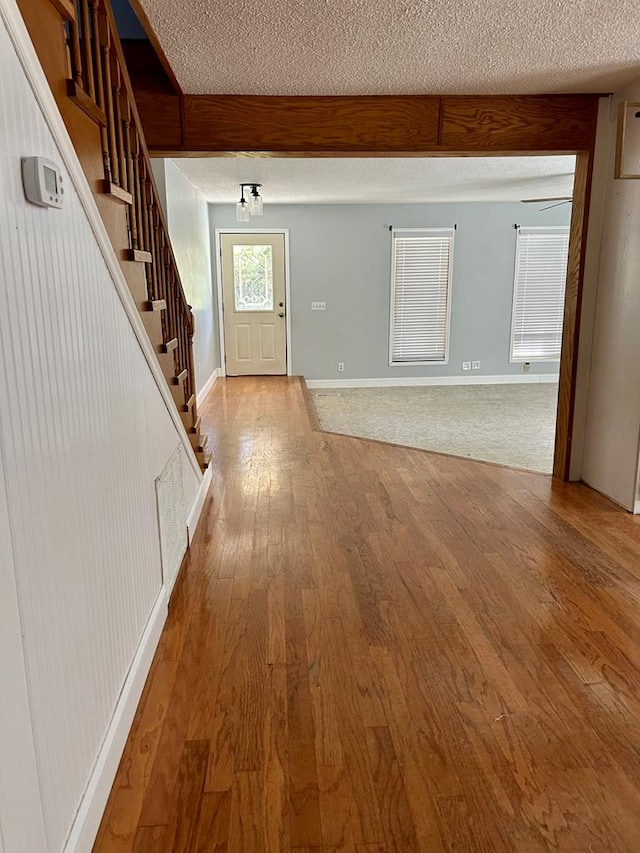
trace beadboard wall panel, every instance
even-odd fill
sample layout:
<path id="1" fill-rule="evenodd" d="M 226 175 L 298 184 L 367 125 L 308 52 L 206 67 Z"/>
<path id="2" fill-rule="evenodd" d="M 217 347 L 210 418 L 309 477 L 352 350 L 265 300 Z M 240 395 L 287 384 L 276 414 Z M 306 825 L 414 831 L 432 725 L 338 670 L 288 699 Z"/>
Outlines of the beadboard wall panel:
<path id="1" fill-rule="evenodd" d="M 39 791 L 39 782 L 30 719 L 30 707 L 25 668 L 14 558 L 5 482 L 3 459 L 0 452 L 0 721 L 0 851 L 38 851 L 47 849 L 46 835 Z"/>
<path id="2" fill-rule="evenodd" d="M 89 778 L 129 668 L 162 583 L 154 482 L 181 440 L 127 314 L 97 240 L 0 16 L 0 393 L 0 435 L 37 762 L 49 851 L 62 849 Z M 66 190 L 64 211 L 41 209 L 25 202 L 21 182 L 20 157 L 38 154 L 62 164 Z M 201 479 L 185 460 L 184 482 L 186 506 L 191 506 Z"/>

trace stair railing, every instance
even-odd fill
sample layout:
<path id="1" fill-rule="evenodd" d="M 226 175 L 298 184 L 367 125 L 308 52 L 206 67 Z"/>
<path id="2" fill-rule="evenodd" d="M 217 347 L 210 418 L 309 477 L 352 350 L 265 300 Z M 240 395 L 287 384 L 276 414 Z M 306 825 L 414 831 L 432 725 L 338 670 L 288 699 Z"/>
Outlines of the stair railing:
<path id="1" fill-rule="evenodd" d="M 57 6 L 66 9 L 65 24 L 70 75 L 67 84 L 68 95 L 101 127 L 104 176 L 103 191 L 126 205 L 129 235 L 127 259 L 145 264 L 148 302 L 144 308 L 162 311 L 163 351 L 173 352 L 176 377 L 187 370 L 184 382 L 185 412 L 189 409 L 195 390 L 193 363 L 193 341 L 194 323 L 192 311 L 186 299 L 168 234 L 168 229 L 153 176 L 141 124 L 109 0 L 58 0 Z"/>

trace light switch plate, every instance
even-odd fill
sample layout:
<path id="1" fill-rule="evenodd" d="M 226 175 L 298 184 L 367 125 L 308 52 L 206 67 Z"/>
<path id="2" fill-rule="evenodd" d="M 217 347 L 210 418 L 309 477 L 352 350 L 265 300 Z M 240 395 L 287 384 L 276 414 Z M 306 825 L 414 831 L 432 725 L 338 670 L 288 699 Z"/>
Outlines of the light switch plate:
<path id="1" fill-rule="evenodd" d="M 324 301 L 312 301 L 311 304 L 311 310 L 316 311 L 322 311 L 326 310 L 326 302 Z"/>

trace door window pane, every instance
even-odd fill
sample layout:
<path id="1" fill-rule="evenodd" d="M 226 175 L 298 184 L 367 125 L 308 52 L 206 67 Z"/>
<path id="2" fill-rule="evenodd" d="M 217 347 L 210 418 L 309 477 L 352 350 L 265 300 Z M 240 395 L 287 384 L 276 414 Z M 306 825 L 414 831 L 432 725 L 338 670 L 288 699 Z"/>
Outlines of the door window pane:
<path id="1" fill-rule="evenodd" d="M 273 311 L 273 296 L 272 245 L 241 245 L 235 244 L 233 248 L 233 263 L 235 310 L 239 312 L 246 311 Z"/>

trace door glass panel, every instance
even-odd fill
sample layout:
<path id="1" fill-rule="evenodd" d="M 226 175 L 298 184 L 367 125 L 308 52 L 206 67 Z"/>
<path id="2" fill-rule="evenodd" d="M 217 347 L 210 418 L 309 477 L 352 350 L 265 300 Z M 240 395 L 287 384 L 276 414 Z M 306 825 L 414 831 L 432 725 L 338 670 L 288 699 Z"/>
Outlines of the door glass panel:
<path id="1" fill-rule="evenodd" d="M 273 278 L 272 245 L 248 245 L 234 244 L 233 250 L 234 298 L 236 311 L 273 311 Z"/>

